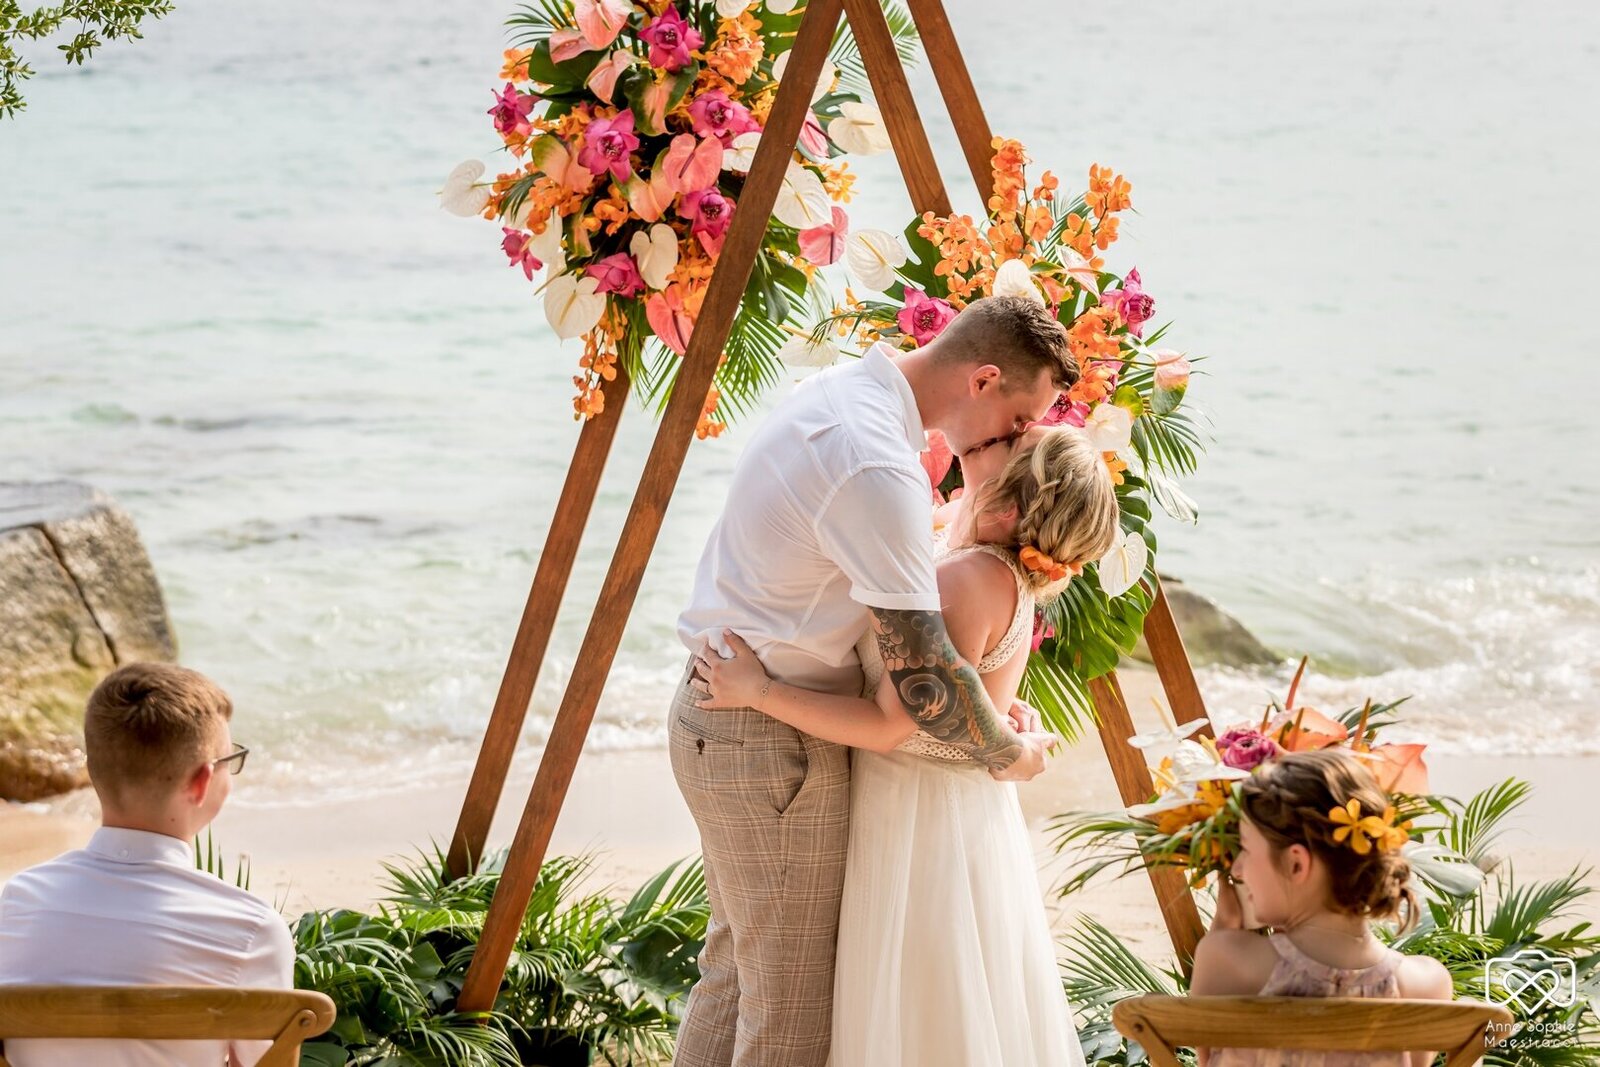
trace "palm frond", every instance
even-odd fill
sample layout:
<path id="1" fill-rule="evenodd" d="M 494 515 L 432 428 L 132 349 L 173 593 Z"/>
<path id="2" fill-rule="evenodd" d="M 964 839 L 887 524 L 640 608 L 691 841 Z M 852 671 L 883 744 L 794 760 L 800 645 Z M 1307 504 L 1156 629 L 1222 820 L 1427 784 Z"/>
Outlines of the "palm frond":
<path id="1" fill-rule="evenodd" d="M 841 90 L 865 98 L 871 99 L 871 85 L 856 40 L 847 20 L 841 20 L 830 51 L 830 59 L 839 70 Z M 903 65 L 912 66 L 919 60 L 920 42 L 913 17 L 900 0 L 889 0 L 884 5 L 884 14 L 894 40 L 896 51 Z"/>
<path id="2" fill-rule="evenodd" d="M 1077 742 L 1097 721 L 1097 715 L 1086 683 L 1076 674 L 1050 658 L 1030 655 L 1027 660 L 1020 690 L 1020 697 L 1039 711 L 1046 726 L 1069 742 Z"/>

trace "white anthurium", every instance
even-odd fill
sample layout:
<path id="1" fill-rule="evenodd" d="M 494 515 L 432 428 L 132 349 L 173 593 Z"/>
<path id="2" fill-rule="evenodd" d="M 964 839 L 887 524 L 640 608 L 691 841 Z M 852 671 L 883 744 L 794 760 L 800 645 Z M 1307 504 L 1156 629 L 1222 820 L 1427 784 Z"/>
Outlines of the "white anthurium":
<path id="1" fill-rule="evenodd" d="M 1143 574 L 1149 559 L 1148 545 L 1140 535 L 1119 529 L 1111 549 L 1097 563 L 1097 573 L 1102 591 L 1109 599 L 1121 596 L 1138 583 Z"/>
<path id="2" fill-rule="evenodd" d="M 801 0 L 766 0 L 765 6 L 767 10 L 775 14 L 787 14 L 793 11 L 799 4 Z"/>
<path id="3" fill-rule="evenodd" d="M 828 366 L 837 361 L 843 353 L 837 347 L 827 342 L 813 343 L 809 334 L 792 338 L 780 348 L 777 354 L 779 359 L 790 366 L 803 367 L 821 367 Z"/>
<path id="4" fill-rule="evenodd" d="M 802 230 L 823 225 L 831 221 L 832 204 L 822 180 L 813 170 L 791 161 L 773 209 L 773 216 L 786 225 Z"/>
<path id="5" fill-rule="evenodd" d="M 896 270 L 907 262 L 908 254 L 896 235 L 885 231 L 868 229 L 854 232 L 847 238 L 845 259 L 852 275 L 864 286 L 878 292 L 886 291 L 897 279 Z"/>
<path id="6" fill-rule="evenodd" d="M 1128 743 L 1143 752 L 1148 762 L 1158 764 L 1163 760 L 1172 756 L 1186 739 L 1206 724 L 1206 719 L 1196 719 L 1174 727 L 1141 733 L 1129 738 Z"/>
<path id="7" fill-rule="evenodd" d="M 543 232 L 535 235 L 529 245 L 529 251 L 545 265 L 551 277 L 561 273 L 565 266 L 565 251 L 563 247 L 563 226 L 560 214 L 553 210 L 547 220 Z"/>
<path id="8" fill-rule="evenodd" d="M 570 272 L 553 279 L 546 285 L 544 305 L 547 319 L 559 338 L 565 340 L 585 334 L 599 323 L 606 306 L 606 295 L 595 292 L 598 284 L 597 279 Z"/>
<path id="9" fill-rule="evenodd" d="M 889 133 L 880 110 L 866 102 L 846 101 L 839 105 L 840 116 L 830 121 L 827 126 L 828 137 L 839 147 L 849 153 L 863 156 L 883 153 L 893 148 Z"/>
<path id="10" fill-rule="evenodd" d="M 754 0 L 716 0 L 715 7 L 719 16 L 726 19 L 736 18 L 750 7 Z"/>
<path id="11" fill-rule="evenodd" d="M 631 238 L 629 250 L 635 260 L 641 276 L 648 287 L 653 290 L 664 290 L 679 259 L 679 248 L 677 234 L 668 224 L 656 223 L 647 231 L 636 232 Z"/>
<path id="12" fill-rule="evenodd" d="M 752 165 L 761 135 L 759 131 L 750 131 L 735 136 L 728 147 L 723 150 L 723 169 L 737 173 L 747 173 Z"/>
<path id="13" fill-rule="evenodd" d="M 1213 746 L 1190 741 L 1183 741 L 1172 755 L 1170 773 L 1175 783 L 1181 785 L 1192 785 L 1207 781 L 1239 780 L 1251 776 L 1249 771 L 1229 766 L 1223 762 Z"/>
<path id="14" fill-rule="evenodd" d="M 831 61 L 825 59 L 812 93 L 811 102 L 815 103 L 830 92 L 838 75 L 838 69 Z M 791 54 L 785 51 L 773 64 L 772 72 L 773 80 L 781 82 Z M 771 11 L 774 7 L 770 1 L 767 6 Z"/>
<path id="15" fill-rule="evenodd" d="M 1102 402 L 1092 409 L 1087 416 L 1083 428 L 1095 450 L 1101 452 L 1117 452 L 1128 448 L 1131 442 L 1132 412 L 1111 402 Z"/>
<path id="16" fill-rule="evenodd" d="M 474 183 L 486 172 L 486 164 L 477 160 L 467 160 L 455 167 L 447 177 L 439 193 L 441 207 L 452 214 L 462 217 L 472 217 L 482 212 L 490 199 L 490 189 L 486 186 L 479 186 Z"/>
<path id="17" fill-rule="evenodd" d="M 1045 303 L 1044 297 L 1027 266 L 1019 259 L 1013 259 L 1005 262 L 997 269 L 992 286 L 992 296 L 1024 296 L 1041 305 Z"/>
<path id="18" fill-rule="evenodd" d="M 1098 274 L 1085 258 L 1071 249 L 1062 249 L 1066 273 L 1086 289 L 1097 294 L 1099 281 Z"/>
<path id="19" fill-rule="evenodd" d="M 1197 801 L 1197 792 L 1191 784 L 1178 784 L 1164 793 L 1153 802 L 1130 806 L 1125 810 L 1129 816 L 1141 819 L 1147 819 L 1165 812 L 1182 808 Z"/>

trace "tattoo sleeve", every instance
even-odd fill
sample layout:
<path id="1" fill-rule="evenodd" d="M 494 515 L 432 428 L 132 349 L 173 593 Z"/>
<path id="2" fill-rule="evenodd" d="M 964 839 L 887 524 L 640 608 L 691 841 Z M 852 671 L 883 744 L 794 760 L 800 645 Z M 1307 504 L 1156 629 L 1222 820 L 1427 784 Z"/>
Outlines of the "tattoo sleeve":
<path id="1" fill-rule="evenodd" d="M 885 682 L 894 685 L 897 697 L 918 727 L 938 740 L 966 751 L 974 760 L 998 771 L 1011 765 L 1022 753 L 1015 734 L 1002 724 L 975 669 L 961 658 L 949 637 L 941 612 L 872 608 L 879 650 L 885 665 Z"/>

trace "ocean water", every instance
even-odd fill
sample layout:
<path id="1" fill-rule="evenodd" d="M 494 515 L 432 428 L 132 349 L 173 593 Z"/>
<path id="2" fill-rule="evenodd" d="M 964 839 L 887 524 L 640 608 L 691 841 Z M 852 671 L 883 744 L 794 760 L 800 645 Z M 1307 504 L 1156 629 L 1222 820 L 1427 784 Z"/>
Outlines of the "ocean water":
<path id="1" fill-rule="evenodd" d="M 505 3 L 180 3 L 177 13 L 76 70 L 41 55 L 26 114 L 0 128 L 0 479 L 79 478 L 111 491 L 137 519 L 166 590 L 186 662 L 222 679 L 239 704 L 236 731 L 259 751 L 249 789 L 325 796 L 460 769 L 475 753 L 576 434 L 568 402 L 576 350 L 556 343 L 521 273 L 505 267 L 495 226 L 441 213 L 433 193 L 461 158 L 496 160 L 486 110 L 504 42 Z M 1176 344 L 1207 360 L 1189 395 L 1210 417 L 1215 438 L 1190 489 L 1203 511 L 1198 527 L 1163 526 L 1164 566 L 1225 606 L 1287 657 L 1314 656 L 1307 698 L 1325 707 L 1412 694 L 1408 730 L 1448 750 L 1550 753 L 1600 752 L 1600 427 L 1600 329 L 1588 295 L 1600 267 L 1596 173 L 1600 8 L 1585 3 L 1155 2 L 1104 9 L 1031 0 L 947 4 L 992 122 L 1077 189 L 1092 162 L 1112 163 L 1133 180 L 1135 208 L 1111 261 L 1140 269 Z M 738 430 L 694 448 L 599 711 L 595 747 L 658 745 L 668 690 L 683 659 L 670 630 L 744 437 Z M 622 429 L 526 733 L 530 748 L 544 737 L 654 429 L 637 409 Z M 889 156 L 860 161 L 853 224 L 899 229 L 910 211 Z M 1218 718 L 1248 717 L 1287 681 L 1288 669 L 1203 673 Z M 926 70 L 912 75 L 959 207 L 978 207 Z"/>

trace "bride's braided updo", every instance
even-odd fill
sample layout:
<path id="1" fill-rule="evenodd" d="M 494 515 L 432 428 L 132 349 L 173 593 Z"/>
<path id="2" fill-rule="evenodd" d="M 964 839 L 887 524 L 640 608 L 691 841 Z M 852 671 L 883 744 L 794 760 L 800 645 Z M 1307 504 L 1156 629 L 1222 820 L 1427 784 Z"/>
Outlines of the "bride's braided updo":
<path id="1" fill-rule="evenodd" d="M 1018 517 L 1014 539 L 1019 546 L 1029 546 L 1063 564 L 1097 560 L 1109 550 L 1117 533 L 1119 512 L 1114 485 L 1103 461 L 1080 430 L 1065 426 L 1047 431 L 1032 449 L 1013 457 L 999 475 L 978 489 L 977 510 L 981 516 L 1015 507 Z M 1068 579 L 1053 578 L 1043 571 L 1028 570 L 1028 578 L 1038 599 L 1047 599 L 1064 589 Z"/>
<path id="2" fill-rule="evenodd" d="M 1418 919 L 1418 904 L 1410 885 L 1410 863 L 1396 850 L 1383 851 L 1374 848 L 1362 855 L 1334 836 L 1341 827 L 1330 818 L 1330 812 L 1357 799 L 1364 814 L 1382 814 L 1391 802 L 1369 770 L 1342 748 L 1284 754 L 1268 761 L 1240 783 L 1242 813 L 1277 851 L 1299 843 L 1311 851 L 1326 865 L 1334 907 L 1348 914 L 1374 919 L 1397 918 L 1405 929 Z"/>

